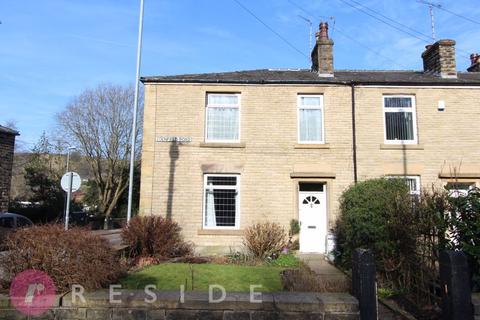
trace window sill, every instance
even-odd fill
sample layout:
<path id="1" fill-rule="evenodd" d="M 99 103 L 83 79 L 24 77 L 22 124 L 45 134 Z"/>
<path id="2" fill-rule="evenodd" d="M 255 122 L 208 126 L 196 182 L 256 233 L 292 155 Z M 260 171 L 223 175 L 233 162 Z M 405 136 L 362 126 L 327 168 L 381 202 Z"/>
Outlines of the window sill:
<path id="1" fill-rule="evenodd" d="M 209 142 L 203 142 L 198 146 L 208 148 L 245 148 L 246 146 L 246 144 L 241 142 L 227 143 L 221 142 L 223 143 Z"/>
<path id="2" fill-rule="evenodd" d="M 331 148 L 330 144 L 302 144 L 297 143 L 294 147 L 296 149 L 329 149 Z"/>
<path id="3" fill-rule="evenodd" d="M 449 179 L 453 180 L 460 179 L 470 179 L 475 180 L 480 179 L 480 173 L 439 173 L 439 175 L 438 175 L 440 179 Z"/>
<path id="4" fill-rule="evenodd" d="M 331 179 L 335 179 L 336 177 L 335 173 L 327 172 L 294 172 L 290 173 L 290 175 L 291 178 L 312 178 Z"/>
<path id="5" fill-rule="evenodd" d="M 197 234 L 200 235 L 208 235 L 227 236 L 243 236 L 244 232 L 244 230 L 238 229 L 198 229 Z"/>
<path id="6" fill-rule="evenodd" d="M 380 149 L 383 150 L 424 150 L 424 149 L 423 145 L 417 144 L 380 144 Z"/>

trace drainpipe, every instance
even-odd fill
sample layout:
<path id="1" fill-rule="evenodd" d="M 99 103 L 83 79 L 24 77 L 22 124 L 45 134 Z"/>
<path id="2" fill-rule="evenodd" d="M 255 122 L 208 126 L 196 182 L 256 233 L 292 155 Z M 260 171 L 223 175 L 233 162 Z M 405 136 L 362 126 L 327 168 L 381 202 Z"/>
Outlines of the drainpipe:
<path id="1" fill-rule="evenodd" d="M 358 179 L 357 176 L 357 156 L 356 135 L 356 130 L 355 109 L 355 83 L 353 82 L 352 81 L 351 86 L 352 112 L 352 146 L 353 150 L 352 151 L 354 178 L 354 183 L 356 184 Z"/>

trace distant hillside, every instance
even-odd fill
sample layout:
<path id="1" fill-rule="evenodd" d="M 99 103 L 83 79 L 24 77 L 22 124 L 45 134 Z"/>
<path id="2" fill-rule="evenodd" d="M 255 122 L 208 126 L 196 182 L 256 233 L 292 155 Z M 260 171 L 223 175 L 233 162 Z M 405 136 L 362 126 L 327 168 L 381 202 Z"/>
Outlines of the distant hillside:
<path id="1" fill-rule="evenodd" d="M 10 198 L 24 201 L 29 199 L 31 195 L 29 188 L 26 184 L 24 178 L 25 172 L 24 168 L 29 163 L 32 153 L 24 152 L 14 153 Z M 75 153 L 71 155 L 70 162 L 70 170 L 77 172 L 84 179 L 90 180 L 92 177 L 89 172 L 89 168 L 87 163 L 84 158 Z M 65 171 L 66 165 L 66 155 L 55 154 L 48 156 L 56 158 L 51 162 L 58 166 L 58 170 L 62 172 Z"/>

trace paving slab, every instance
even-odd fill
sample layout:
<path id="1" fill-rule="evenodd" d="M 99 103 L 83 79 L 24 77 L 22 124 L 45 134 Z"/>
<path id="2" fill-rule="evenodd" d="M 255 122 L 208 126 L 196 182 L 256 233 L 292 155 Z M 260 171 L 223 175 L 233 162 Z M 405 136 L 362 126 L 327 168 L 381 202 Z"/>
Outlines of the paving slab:
<path id="1" fill-rule="evenodd" d="M 344 292 L 349 290 L 351 284 L 347 276 L 328 261 L 326 260 L 324 255 L 320 254 L 299 254 L 299 258 L 314 272 L 317 274 L 319 281 L 323 282 L 326 288 L 330 288 L 329 290 L 332 292 Z"/>

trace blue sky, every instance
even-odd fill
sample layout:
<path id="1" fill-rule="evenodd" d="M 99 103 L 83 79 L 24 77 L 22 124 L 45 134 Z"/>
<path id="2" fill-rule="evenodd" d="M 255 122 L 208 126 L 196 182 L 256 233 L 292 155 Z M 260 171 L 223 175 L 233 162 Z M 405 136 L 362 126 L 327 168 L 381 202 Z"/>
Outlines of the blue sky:
<path id="1" fill-rule="evenodd" d="M 24 148 L 30 148 L 44 130 L 49 131 L 54 127 L 54 115 L 63 109 L 70 99 L 84 89 L 105 82 L 128 84 L 134 82 L 139 0 L 1 0 L 0 5 L 0 122 L 15 121 L 21 133 L 19 140 Z M 142 75 L 152 75 L 227 71 L 263 68 L 309 68 L 308 59 L 285 43 L 232 0 L 145 0 L 144 37 Z M 314 21 L 314 32 L 322 17 L 335 17 L 335 28 L 330 20 L 331 37 L 335 40 L 335 68 L 340 69 L 421 69 L 421 53 L 426 43 L 383 24 L 338 0 L 238 0 L 298 49 L 308 55 L 308 24 L 297 16 L 306 16 Z M 467 54 L 479 51 L 480 27 L 443 11 L 436 10 L 437 38 L 452 38 L 457 40 L 457 68 L 464 71 L 469 64 Z M 412 0 L 356 0 L 367 6 L 424 34 L 430 35 L 430 20 L 427 7 Z M 480 8 L 477 0 L 446 0 L 438 2 L 446 8 L 480 22 Z M 295 6 L 290 2 L 300 5 L 307 13 Z"/>

